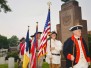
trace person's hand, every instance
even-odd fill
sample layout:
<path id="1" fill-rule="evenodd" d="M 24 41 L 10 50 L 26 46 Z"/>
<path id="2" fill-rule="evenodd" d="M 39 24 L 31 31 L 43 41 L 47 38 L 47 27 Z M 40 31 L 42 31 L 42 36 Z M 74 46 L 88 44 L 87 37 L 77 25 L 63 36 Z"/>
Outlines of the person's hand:
<path id="1" fill-rule="evenodd" d="M 72 54 L 71 59 L 73 62 L 74 60 L 74 56 Z"/>
<path id="2" fill-rule="evenodd" d="M 90 65 L 90 62 L 88 62 L 88 65 Z"/>
<path id="3" fill-rule="evenodd" d="M 52 57 L 49 59 L 52 60 Z"/>
<path id="4" fill-rule="evenodd" d="M 50 62 L 52 62 L 52 56 L 50 59 Z"/>
<path id="5" fill-rule="evenodd" d="M 51 47 L 50 49 L 51 51 L 55 49 L 55 47 Z"/>

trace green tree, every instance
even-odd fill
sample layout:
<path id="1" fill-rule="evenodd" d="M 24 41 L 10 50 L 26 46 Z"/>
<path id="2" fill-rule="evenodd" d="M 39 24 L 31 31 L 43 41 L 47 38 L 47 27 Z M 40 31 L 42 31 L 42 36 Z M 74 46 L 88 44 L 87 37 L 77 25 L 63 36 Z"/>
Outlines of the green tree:
<path id="1" fill-rule="evenodd" d="M 7 37 L 0 35 L 0 49 L 3 48 L 8 48 L 8 41 Z"/>
<path id="2" fill-rule="evenodd" d="M 88 34 L 88 44 L 91 45 L 91 34 Z"/>
<path id="3" fill-rule="evenodd" d="M 64 2 L 70 1 L 68 0 L 60 0 Z"/>
<path id="4" fill-rule="evenodd" d="M 12 37 L 8 39 L 9 45 L 10 46 L 17 46 L 18 44 L 19 39 L 18 38 L 17 36 L 13 35 Z"/>
<path id="5" fill-rule="evenodd" d="M 90 58 L 91 56 L 91 34 L 88 34 L 88 40 L 89 50 Z"/>
<path id="6" fill-rule="evenodd" d="M 2 9 L 3 10 L 4 10 L 5 13 L 12 11 L 11 10 L 9 6 L 7 5 L 7 1 L 5 0 L 0 0 L 0 13 Z"/>

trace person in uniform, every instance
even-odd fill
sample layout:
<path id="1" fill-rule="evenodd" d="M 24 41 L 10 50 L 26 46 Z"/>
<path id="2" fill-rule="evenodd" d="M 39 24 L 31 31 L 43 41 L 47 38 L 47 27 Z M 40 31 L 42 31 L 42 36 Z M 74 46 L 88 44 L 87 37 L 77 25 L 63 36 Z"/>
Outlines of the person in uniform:
<path id="1" fill-rule="evenodd" d="M 17 45 L 17 49 L 19 54 L 18 64 L 18 68 L 21 68 L 22 66 L 24 53 L 25 43 L 25 38 L 23 36 L 20 40 L 20 42 L 18 46 Z"/>
<path id="2" fill-rule="evenodd" d="M 37 52 L 40 45 L 40 40 L 42 32 L 37 32 L 37 34 L 32 35 L 31 36 L 32 39 L 30 40 L 31 44 L 32 45 L 34 41 L 35 35 L 36 35 L 37 45 L 38 43 L 37 48 Z M 31 45 L 31 47 L 32 47 L 32 46 Z"/>
<path id="3" fill-rule="evenodd" d="M 38 42 L 38 47 L 37 48 L 39 52 L 40 43 L 41 41 L 41 36 L 42 32 L 39 32 L 36 34 L 36 38 Z"/>
<path id="4" fill-rule="evenodd" d="M 19 48 L 20 54 L 19 58 L 20 56 L 21 61 L 23 61 L 24 50 L 25 46 L 25 38 L 23 37 L 20 41 Z"/>
<path id="5" fill-rule="evenodd" d="M 37 42 L 38 42 L 37 50 L 36 54 L 37 52 L 37 68 L 42 68 L 43 61 L 43 57 L 42 56 L 39 60 L 38 58 L 38 54 L 41 41 L 41 36 L 42 32 L 38 32 L 36 35 Z"/>
<path id="6" fill-rule="evenodd" d="M 32 48 L 34 40 L 34 35 L 29 36 L 31 37 L 30 41 L 31 45 L 31 47 L 29 48 Z M 30 53 L 31 53 L 31 49 L 30 49 Z"/>
<path id="7" fill-rule="evenodd" d="M 54 30 L 51 35 L 51 39 L 49 41 L 48 39 L 47 46 L 46 52 L 47 52 L 46 58 L 46 62 L 49 64 L 50 68 L 59 68 L 60 67 L 60 63 L 61 55 L 60 53 L 62 49 L 62 43 L 58 40 L 56 39 L 57 35 L 57 34 Z"/>
<path id="8" fill-rule="evenodd" d="M 72 31 L 73 34 L 72 37 L 68 38 L 64 43 L 63 48 L 63 53 L 66 59 L 66 68 L 72 68 L 73 65 L 73 68 L 88 68 L 90 60 L 89 55 L 89 54 L 85 40 L 82 38 L 81 34 L 81 30 L 83 26 L 81 25 L 77 25 L 72 27 L 68 30 Z"/>

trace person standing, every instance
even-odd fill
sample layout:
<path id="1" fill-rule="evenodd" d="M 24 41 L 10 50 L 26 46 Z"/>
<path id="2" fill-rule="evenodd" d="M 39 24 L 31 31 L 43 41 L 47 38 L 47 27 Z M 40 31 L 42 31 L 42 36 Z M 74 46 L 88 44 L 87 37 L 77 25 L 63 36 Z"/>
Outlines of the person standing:
<path id="1" fill-rule="evenodd" d="M 51 40 L 52 41 L 48 40 L 47 45 L 47 49 L 46 50 L 47 54 L 46 57 L 46 61 L 50 66 L 50 68 L 59 68 L 60 67 L 60 63 L 61 55 L 60 53 L 62 49 L 62 43 L 58 40 L 56 39 L 57 35 L 57 34 L 54 30 L 51 35 Z"/>
<path id="2" fill-rule="evenodd" d="M 29 36 L 31 37 L 30 42 L 31 43 L 30 52 L 31 54 L 31 50 L 33 46 L 34 39 L 34 35 Z"/>
<path id="3" fill-rule="evenodd" d="M 23 37 L 20 41 L 19 48 L 20 56 L 19 56 L 21 60 L 22 62 L 23 60 L 24 51 L 25 45 L 25 38 Z"/>
<path id="4" fill-rule="evenodd" d="M 42 32 L 38 32 L 36 35 L 36 39 L 38 43 L 36 44 L 38 44 L 36 53 L 37 57 L 37 68 L 42 68 L 43 61 L 43 57 L 42 56 L 39 60 L 38 58 L 38 54 L 41 41 L 41 36 Z"/>
<path id="5" fill-rule="evenodd" d="M 66 68 L 88 68 L 90 60 L 88 51 L 87 46 L 84 39 L 82 38 L 81 34 L 81 30 L 83 26 L 81 25 L 78 25 L 74 26 L 69 29 L 73 34 L 73 35 L 64 42 L 63 49 L 63 53 L 66 59 Z"/>
<path id="6" fill-rule="evenodd" d="M 17 45 L 17 49 L 19 54 L 18 64 L 18 68 L 22 68 L 23 58 L 24 54 L 25 42 L 25 38 L 24 37 L 20 39 L 20 42 L 18 46 Z"/>

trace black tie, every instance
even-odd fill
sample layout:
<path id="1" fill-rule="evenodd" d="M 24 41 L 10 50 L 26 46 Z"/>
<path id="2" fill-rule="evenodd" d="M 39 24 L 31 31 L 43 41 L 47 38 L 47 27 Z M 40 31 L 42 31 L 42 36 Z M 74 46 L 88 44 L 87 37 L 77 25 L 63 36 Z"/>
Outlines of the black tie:
<path id="1" fill-rule="evenodd" d="M 80 40 L 80 38 L 77 38 L 77 40 Z"/>

